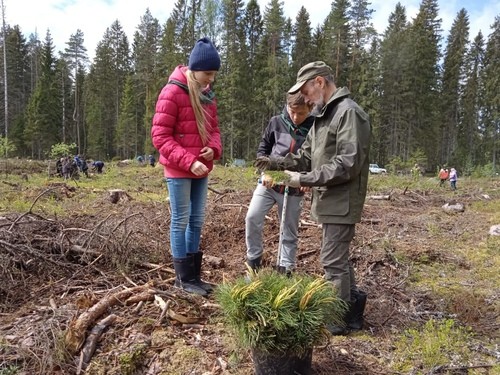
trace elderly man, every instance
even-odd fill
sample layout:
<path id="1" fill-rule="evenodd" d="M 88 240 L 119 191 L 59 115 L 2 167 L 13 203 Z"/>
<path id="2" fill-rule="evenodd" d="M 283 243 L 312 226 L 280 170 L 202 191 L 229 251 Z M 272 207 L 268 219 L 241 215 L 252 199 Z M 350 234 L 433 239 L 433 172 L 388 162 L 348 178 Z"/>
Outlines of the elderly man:
<path id="1" fill-rule="evenodd" d="M 334 335 L 345 334 L 351 330 L 358 330 L 362 328 L 366 294 L 357 288 L 353 268 L 349 259 L 349 247 L 355 233 L 355 223 L 360 222 L 362 210 L 366 194 L 369 169 L 369 150 L 371 131 L 368 115 L 350 98 L 348 88 L 336 88 L 331 68 L 322 61 L 315 61 L 304 66 L 298 71 L 296 84 L 290 89 L 289 93 L 301 92 L 307 103 L 313 104 L 318 114 L 305 142 L 296 154 L 289 153 L 285 157 L 257 158 L 256 167 L 263 169 L 285 169 L 289 177 L 287 184 L 292 187 L 306 186 L 313 187 L 312 216 L 322 224 L 323 231 L 320 257 L 326 279 L 332 282 L 338 291 L 339 297 L 346 302 L 349 307 L 342 326 L 328 326 L 329 331 Z"/>

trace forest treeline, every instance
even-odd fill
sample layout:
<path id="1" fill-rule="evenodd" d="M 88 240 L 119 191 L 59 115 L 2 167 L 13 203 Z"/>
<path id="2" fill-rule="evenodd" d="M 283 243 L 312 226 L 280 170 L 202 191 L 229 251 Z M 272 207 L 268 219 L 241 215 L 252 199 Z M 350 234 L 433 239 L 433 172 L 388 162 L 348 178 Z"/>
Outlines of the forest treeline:
<path id="1" fill-rule="evenodd" d="M 293 84 L 298 68 L 311 61 L 324 60 L 334 69 L 337 85 L 348 87 L 353 97 L 370 116 L 373 129 L 371 161 L 401 169 L 416 162 L 432 170 L 443 164 L 456 166 L 463 174 L 481 168 L 494 173 L 499 155 L 500 109 L 500 15 L 488 29 L 488 34 L 469 35 L 469 15 L 466 9 L 460 9 L 444 39 L 437 0 L 422 0 L 418 13 L 411 21 L 400 2 L 389 16 L 386 30 L 380 36 L 373 27 L 370 2 L 362 0 L 334 0 L 322 24 L 312 25 L 307 11 L 303 6 L 294 19 L 285 17 L 283 0 L 270 0 L 262 11 L 256 0 L 177 0 L 168 20 L 162 25 L 147 8 L 141 17 L 130 42 L 119 20 L 114 21 L 105 31 L 95 50 L 95 57 L 90 61 L 84 43 L 84 31 L 78 29 L 70 36 L 63 51 L 56 52 L 49 29 L 41 41 L 36 34 L 25 37 L 18 25 L 5 25 L 2 35 L 2 69 L 0 130 L 3 152 L 9 156 L 47 158 L 54 144 L 76 144 L 75 152 L 95 159 L 129 158 L 154 152 L 149 135 L 157 95 L 175 66 L 186 63 L 191 49 L 198 37 L 207 36 L 214 41 L 221 55 L 222 65 L 214 86 L 218 99 L 225 163 L 237 158 L 253 159 L 262 131 L 270 117 L 283 109 L 286 90 Z"/>

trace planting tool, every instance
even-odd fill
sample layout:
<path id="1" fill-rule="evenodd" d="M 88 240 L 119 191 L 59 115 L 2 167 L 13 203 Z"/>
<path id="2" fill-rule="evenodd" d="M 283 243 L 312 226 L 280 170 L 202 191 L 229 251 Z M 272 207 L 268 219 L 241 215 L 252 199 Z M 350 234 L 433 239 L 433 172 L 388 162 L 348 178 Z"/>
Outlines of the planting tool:
<path id="1" fill-rule="evenodd" d="M 280 226 L 279 239 L 277 258 L 277 265 L 276 263 L 277 268 L 280 267 L 281 254 L 283 238 L 283 234 L 284 230 L 286 214 L 288 196 L 289 192 L 289 188 L 287 184 L 285 187 L 283 199 L 283 203 Z"/>

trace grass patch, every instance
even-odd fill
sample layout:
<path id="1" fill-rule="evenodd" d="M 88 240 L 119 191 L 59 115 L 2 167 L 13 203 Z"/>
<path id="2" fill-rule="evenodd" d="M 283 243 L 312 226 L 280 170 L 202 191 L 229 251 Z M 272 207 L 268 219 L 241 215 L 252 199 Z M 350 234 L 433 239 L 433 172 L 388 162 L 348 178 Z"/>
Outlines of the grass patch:
<path id="1" fill-rule="evenodd" d="M 470 335 L 469 331 L 457 325 L 454 321 L 450 319 L 442 321 L 438 321 L 431 319 L 420 329 L 413 328 L 406 330 L 400 340 L 395 343 L 395 348 L 393 364 L 393 368 L 404 373 L 424 374 L 428 373 L 438 366 L 453 364 L 454 365 L 467 365 L 471 356 L 471 352 L 464 343 L 470 341 Z"/>

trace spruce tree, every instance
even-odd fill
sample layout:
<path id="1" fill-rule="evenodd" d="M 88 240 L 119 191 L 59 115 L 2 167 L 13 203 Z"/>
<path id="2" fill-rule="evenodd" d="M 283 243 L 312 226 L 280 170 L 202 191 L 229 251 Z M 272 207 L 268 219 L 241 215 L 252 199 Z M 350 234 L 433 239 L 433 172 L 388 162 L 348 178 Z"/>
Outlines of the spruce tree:
<path id="1" fill-rule="evenodd" d="M 31 157 L 40 159 L 46 157 L 52 145 L 61 141 L 61 116 L 62 111 L 60 86 L 57 80 L 55 67 L 57 62 L 54 52 L 54 47 L 52 37 L 48 29 L 42 46 L 41 53 L 40 78 L 36 84 L 35 89 L 30 99 L 27 109 L 27 121 L 24 133 L 27 145 L 31 152 Z"/>
<path id="2" fill-rule="evenodd" d="M 312 41 L 312 34 L 310 18 L 309 14 L 303 5 L 297 15 L 293 30 L 294 34 L 293 37 L 294 45 L 292 51 L 292 65 L 291 69 L 294 77 L 300 68 L 304 65 L 317 59 L 314 58 L 314 47 Z"/>
<path id="3" fill-rule="evenodd" d="M 348 72 L 350 65 L 351 58 L 350 53 L 352 42 L 350 32 L 349 17 L 348 12 L 350 5 L 349 0 L 333 0 L 332 7 L 330 12 L 326 18 L 322 30 L 323 34 L 322 47 L 319 52 L 321 59 L 331 66 L 334 72 L 336 84 L 339 88 L 348 84 Z"/>
<path id="4" fill-rule="evenodd" d="M 440 46 L 441 19 L 438 18 L 438 7 L 437 0 L 423 0 L 420 6 L 419 11 L 410 29 L 409 45 L 412 53 L 409 72 L 409 76 L 412 83 L 410 87 L 410 107 L 412 111 L 409 118 L 410 127 L 409 131 L 410 149 L 410 154 L 422 149 L 427 159 L 425 167 L 434 170 L 438 163 L 439 151 L 439 95 L 439 61 L 441 57 Z"/>
<path id="5" fill-rule="evenodd" d="M 78 79 L 79 72 L 84 72 L 89 61 L 86 48 L 84 45 L 84 33 L 79 29 L 77 29 L 76 33 L 71 35 L 63 54 L 63 57 L 66 61 L 71 72 L 73 87 L 72 86 L 73 98 L 72 113 L 71 113 L 73 125 L 69 134 L 71 142 L 75 142 L 79 154 L 83 149 L 83 139 L 82 134 L 84 130 L 83 115 L 83 99 L 82 95 L 83 91 L 83 87 L 81 87 L 81 80 Z M 63 142 L 66 142 L 66 132 L 63 135 Z M 67 129 L 65 125 L 63 129 Z"/>
<path id="6" fill-rule="evenodd" d="M 484 129 L 484 138 L 483 143 L 484 147 L 484 151 L 491 164 L 494 174 L 498 169 L 498 161 L 500 150 L 500 79 L 500 16 L 496 16 L 487 42 L 485 56 L 485 64 L 483 73 L 484 93 L 484 105 L 482 115 L 482 121 Z"/>
<path id="7" fill-rule="evenodd" d="M 469 22 L 468 15 L 465 9 L 461 9 L 458 13 L 454 21 L 447 39 L 447 43 L 444 56 L 442 87 L 440 97 L 441 111 L 440 128 L 441 146 L 440 144 L 441 153 L 439 162 L 442 166 L 443 163 L 449 164 L 452 155 L 456 149 L 456 145 L 459 127 L 462 120 L 462 112 L 460 106 L 463 89 L 463 84 L 465 77 L 465 54 L 468 46 Z"/>
<path id="8" fill-rule="evenodd" d="M 381 45 L 381 68 L 380 89 L 381 93 L 380 102 L 380 121 L 379 126 L 373 128 L 374 140 L 372 149 L 375 155 L 383 153 L 385 158 L 389 161 L 396 157 L 405 161 L 409 158 L 411 134 L 410 121 L 412 116 L 410 91 L 412 84 L 410 74 L 410 61 L 409 33 L 405 7 L 398 3 L 388 19 L 389 24 L 384 33 Z"/>
<path id="9" fill-rule="evenodd" d="M 160 50 L 162 34 L 160 25 L 158 20 L 152 16 L 148 8 L 142 18 L 134 37 L 132 56 L 132 63 L 134 70 L 133 82 L 128 89 L 134 91 L 135 103 L 136 124 L 130 129 L 137 129 L 139 125 L 142 131 L 138 132 L 134 131 L 133 134 L 137 134 L 137 138 L 133 141 L 134 148 L 140 154 L 153 152 L 153 148 L 150 135 L 151 123 L 154 112 L 156 99 L 161 88 L 161 82 L 162 74 L 160 68 Z M 119 146 L 123 150 L 123 144 Z"/>
<path id="10" fill-rule="evenodd" d="M 484 38 L 480 31 L 473 41 L 466 57 L 466 70 L 465 85 L 461 102 L 461 120 L 458 131 L 456 155 L 459 165 L 484 165 L 487 161 L 481 143 L 483 136 L 481 130 L 480 113 L 482 113 L 483 97 L 483 86 L 481 77 L 484 67 Z"/>

